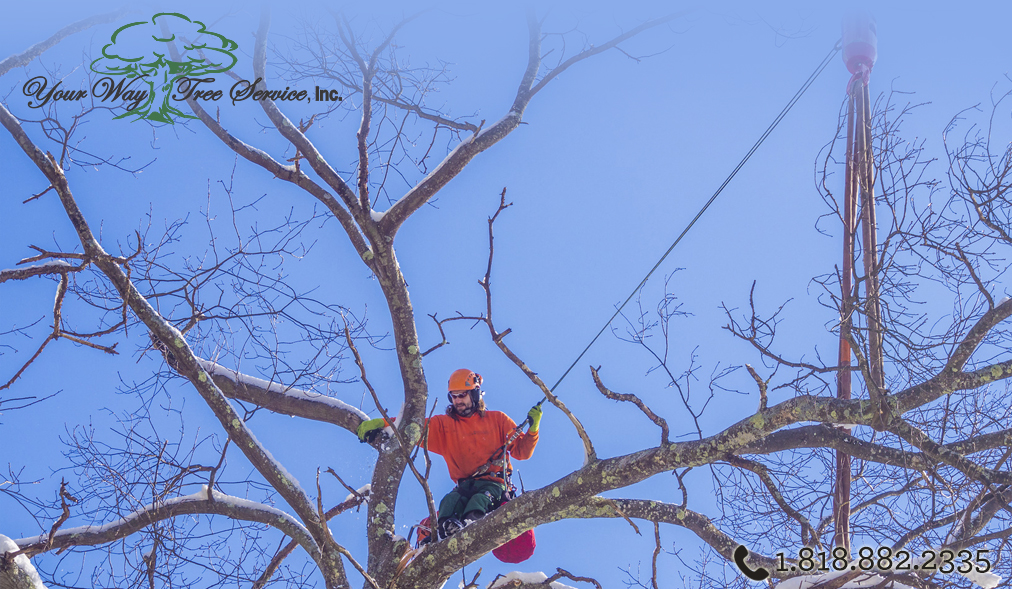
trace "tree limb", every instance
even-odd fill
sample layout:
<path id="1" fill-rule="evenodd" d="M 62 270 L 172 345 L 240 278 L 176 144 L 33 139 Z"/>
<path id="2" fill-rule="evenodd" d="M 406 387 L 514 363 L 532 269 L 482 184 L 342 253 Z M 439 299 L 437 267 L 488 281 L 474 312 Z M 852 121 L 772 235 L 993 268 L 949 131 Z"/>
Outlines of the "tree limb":
<path id="1" fill-rule="evenodd" d="M 248 500 L 215 492 L 212 499 L 207 499 L 208 493 L 203 490 L 198 493 L 148 505 L 140 510 L 116 521 L 94 526 L 84 526 L 59 530 L 55 534 L 24 538 L 16 540 L 22 552 L 30 557 L 51 550 L 58 550 L 79 546 L 91 546 L 109 543 L 133 534 L 156 522 L 183 515 L 195 515 L 199 514 L 222 515 L 238 520 L 262 523 L 275 528 L 291 537 L 319 563 L 322 557 L 319 549 L 306 528 L 292 516 L 267 505 L 250 506 Z"/>
<path id="2" fill-rule="evenodd" d="M 330 423 L 355 433 L 360 423 L 368 417 L 365 413 L 335 398 L 325 395 L 272 383 L 267 387 L 261 386 L 262 379 L 251 377 L 228 369 L 209 361 L 197 358 L 203 367 L 211 376 L 212 380 L 225 396 L 262 407 L 272 412 Z"/>

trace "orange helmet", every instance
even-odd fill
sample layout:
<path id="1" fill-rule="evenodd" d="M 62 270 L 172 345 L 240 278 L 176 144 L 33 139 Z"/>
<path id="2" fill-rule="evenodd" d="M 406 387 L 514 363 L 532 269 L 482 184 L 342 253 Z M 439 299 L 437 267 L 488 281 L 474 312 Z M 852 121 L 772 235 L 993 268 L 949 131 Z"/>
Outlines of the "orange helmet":
<path id="1" fill-rule="evenodd" d="M 478 374 L 468 369 L 458 369 L 453 372 L 449 379 L 447 397 L 451 404 L 451 409 L 454 403 L 453 396 L 453 391 L 468 391 L 471 401 L 471 408 L 462 413 L 466 418 L 475 411 L 483 412 L 484 409 L 480 402 L 481 398 L 484 393 L 481 389 L 482 377 Z"/>
<path id="2" fill-rule="evenodd" d="M 448 383 L 448 391 L 470 391 L 476 389 L 480 389 L 482 382 L 482 377 L 478 374 L 468 369 L 458 369 L 453 372 L 450 377 Z"/>

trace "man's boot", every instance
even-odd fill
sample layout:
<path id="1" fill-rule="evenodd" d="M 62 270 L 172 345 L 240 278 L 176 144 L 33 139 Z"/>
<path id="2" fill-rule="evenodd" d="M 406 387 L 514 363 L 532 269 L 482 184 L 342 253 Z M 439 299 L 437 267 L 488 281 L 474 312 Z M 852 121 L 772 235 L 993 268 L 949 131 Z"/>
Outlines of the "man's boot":
<path id="1" fill-rule="evenodd" d="M 442 540 L 451 536 L 463 528 L 465 524 L 463 524 L 460 520 L 451 517 L 440 521 L 439 523 L 438 530 L 439 539 Z"/>

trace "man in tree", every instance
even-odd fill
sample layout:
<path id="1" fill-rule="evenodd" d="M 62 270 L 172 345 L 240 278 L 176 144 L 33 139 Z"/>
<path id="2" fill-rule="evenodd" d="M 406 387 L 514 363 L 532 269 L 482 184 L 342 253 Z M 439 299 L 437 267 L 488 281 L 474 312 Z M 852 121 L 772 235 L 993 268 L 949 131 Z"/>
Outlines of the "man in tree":
<path id="1" fill-rule="evenodd" d="M 503 412 L 488 410 L 483 400 L 482 376 L 468 369 L 458 369 L 451 374 L 448 385 L 448 398 L 450 402 L 445 415 L 434 416 L 428 422 L 428 433 L 419 441 L 430 451 L 442 455 L 446 460 L 450 476 L 458 485 L 440 501 L 437 530 L 441 540 L 482 517 L 501 503 L 507 487 L 506 479 L 512 471 L 509 455 L 521 461 L 530 458 L 537 443 L 542 410 L 537 404 L 528 413 L 529 427 L 527 433 L 520 433 L 515 422 Z M 364 441 L 373 441 L 385 425 L 383 417 L 363 422 L 358 429 L 358 437 Z"/>

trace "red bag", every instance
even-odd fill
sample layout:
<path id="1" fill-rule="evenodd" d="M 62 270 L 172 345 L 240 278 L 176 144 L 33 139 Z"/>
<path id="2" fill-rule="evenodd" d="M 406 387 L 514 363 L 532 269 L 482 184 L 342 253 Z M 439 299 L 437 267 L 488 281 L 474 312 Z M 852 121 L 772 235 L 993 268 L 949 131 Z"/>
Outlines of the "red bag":
<path id="1" fill-rule="evenodd" d="M 531 529 L 514 538 L 501 546 L 493 550 L 493 554 L 501 561 L 507 563 L 519 563 L 528 559 L 533 555 L 536 545 L 534 530 Z"/>

